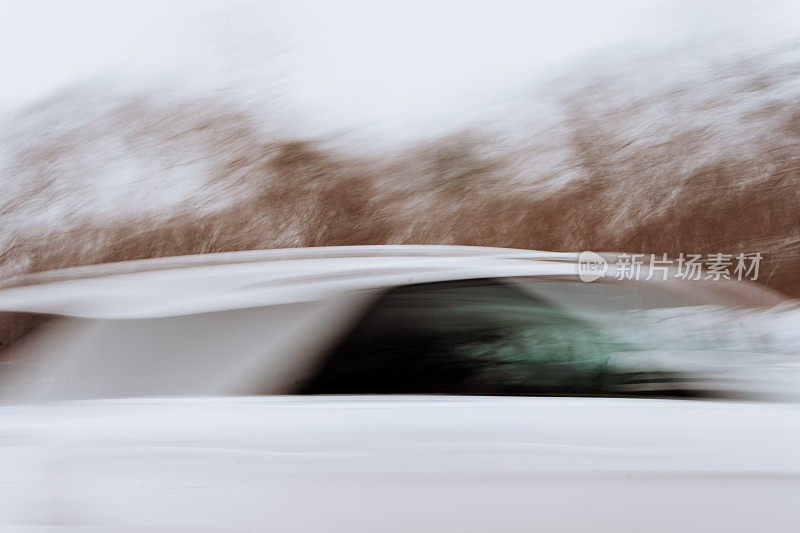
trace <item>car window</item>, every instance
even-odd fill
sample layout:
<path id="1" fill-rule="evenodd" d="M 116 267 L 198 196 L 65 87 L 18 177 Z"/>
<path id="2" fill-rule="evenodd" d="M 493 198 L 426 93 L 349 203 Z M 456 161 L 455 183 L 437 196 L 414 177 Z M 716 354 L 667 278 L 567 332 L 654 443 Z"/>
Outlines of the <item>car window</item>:
<path id="1" fill-rule="evenodd" d="M 309 394 L 418 393 L 524 395 L 623 395 L 631 383 L 661 383 L 659 387 L 638 387 L 635 394 L 692 394 L 682 386 L 664 387 L 665 382 L 680 383 L 680 379 L 671 379 L 668 371 L 622 371 L 614 365 L 614 354 L 633 351 L 637 348 L 617 340 L 592 323 L 530 294 L 503 280 L 483 279 L 413 285 L 396 288 L 385 293 L 355 327 L 328 356 L 318 372 L 300 392 Z"/>
<path id="2" fill-rule="evenodd" d="M 691 397 L 770 399 L 796 394 L 800 370 L 795 329 L 784 325 L 797 318 L 774 310 L 757 311 L 730 307 L 730 297 L 720 298 L 719 290 L 671 290 L 671 285 L 608 283 L 589 284 L 574 280 L 538 278 L 504 278 L 439 282 L 397 287 L 383 294 L 355 326 L 327 356 L 298 392 L 308 394 L 454 394 Z"/>

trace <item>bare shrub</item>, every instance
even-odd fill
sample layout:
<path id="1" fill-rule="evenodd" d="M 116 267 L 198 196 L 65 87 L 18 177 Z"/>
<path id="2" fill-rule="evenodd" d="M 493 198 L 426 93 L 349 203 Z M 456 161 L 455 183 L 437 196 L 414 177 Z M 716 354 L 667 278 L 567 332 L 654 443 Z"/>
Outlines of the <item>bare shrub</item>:
<path id="1" fill-rule="evenodd" d="M 647 69 L 607 65 L 553 82 L 558 94 L 546 130 L 542 117 L 515 118 L 507 130 L 522 132 L 500 142 L 480 127 L 431 141 L 383 158 L 354 156 L 308 140 L 278 140 L 263 133 L 248 113 L 222 102 L 164 100 L 153 97 L 116 97 L 99 107 L 92 92 L 75 92 L 22 116 L 12 141 L 4 140 L 10 158 L 4 174 L 12 185 L 0 202 L 2 271 L 9 274 L 128 259 L 280 247 L 392 243 L 487 245 L 567 251 L 593 250 L 672 254 L 761 252 L 765 257 L 759 282 L 800 297 L 800 114 L 795 110 L 800 93 L 793 82 L 800 71 L 798 61 L 756 55 L 751 61 L 706 63 L 673 82 L 641 77 L 641 73 L 671 68 L 670 58 L 646 56 Z M 100 183 L 120 160 L 133 168 L 123 181 L 130 191 L 103 196 Z M 173 187 L 182 188 L 174 200 L 147 203 Z M 66 107 L 69 123 L 53 119 Z"/>

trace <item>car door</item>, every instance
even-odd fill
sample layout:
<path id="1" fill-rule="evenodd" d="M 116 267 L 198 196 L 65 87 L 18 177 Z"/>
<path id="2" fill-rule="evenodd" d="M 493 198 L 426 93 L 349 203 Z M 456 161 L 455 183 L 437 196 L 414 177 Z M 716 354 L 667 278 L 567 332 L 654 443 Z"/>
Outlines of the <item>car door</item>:
<path id="1" fill-rule="evenodd" d="M 352 531 L 642 531 L 797 531 L 800 464 L 797 449 L 800 415 L 795 405 L 605 398 L 374 396 L 342 396 L 112 400 L 23 408 L 5 407 L 0 414 L 0 430 L 5 438 L 0 453 L 0 517 L 4 532 L 16 527 L 77 531 Z"/>

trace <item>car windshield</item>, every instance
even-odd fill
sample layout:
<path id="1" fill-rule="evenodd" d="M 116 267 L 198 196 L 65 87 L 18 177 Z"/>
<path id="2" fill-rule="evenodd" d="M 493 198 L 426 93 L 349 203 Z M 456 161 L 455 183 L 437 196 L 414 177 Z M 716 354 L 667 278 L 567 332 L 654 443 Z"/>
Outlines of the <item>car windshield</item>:
<path id="1" fill-rule="evenodd" d="M 799 312 L 788 308 L 781 296 L 744 284 L 706 281 L 680 282 L 648 282 L 609 280 L 586 283 L 571 279 L 515 278 L 514 283 L 528 293 L 596 324 L 615 338 L 644 350 L 703 351 L 798 355 L 800 339 L 796 327 Z"/>

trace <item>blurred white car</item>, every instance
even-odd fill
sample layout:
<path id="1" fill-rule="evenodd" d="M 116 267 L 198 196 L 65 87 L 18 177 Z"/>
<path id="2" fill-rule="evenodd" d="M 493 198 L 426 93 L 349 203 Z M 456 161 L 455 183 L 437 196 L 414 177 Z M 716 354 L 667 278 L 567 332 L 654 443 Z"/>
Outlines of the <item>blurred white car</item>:
<path id="1" fill-rule="evenodd" d="M 438 246 L 381 246 L 278 250 L 149 260 L 47 272 L 19 279 L 0 292 L 0 310 L 22 318 L 23 327 L 3 340 L 0 421 L 0 523 L 3 531 L 443 531 L 800 531 L 800 406 L 798 402 L 797 309 L 777 295 L 749 284 L 728 282 L 620 281 L 608 276 L 588 284 L 579 280 L 575 255 L 500 249 Z"/>

